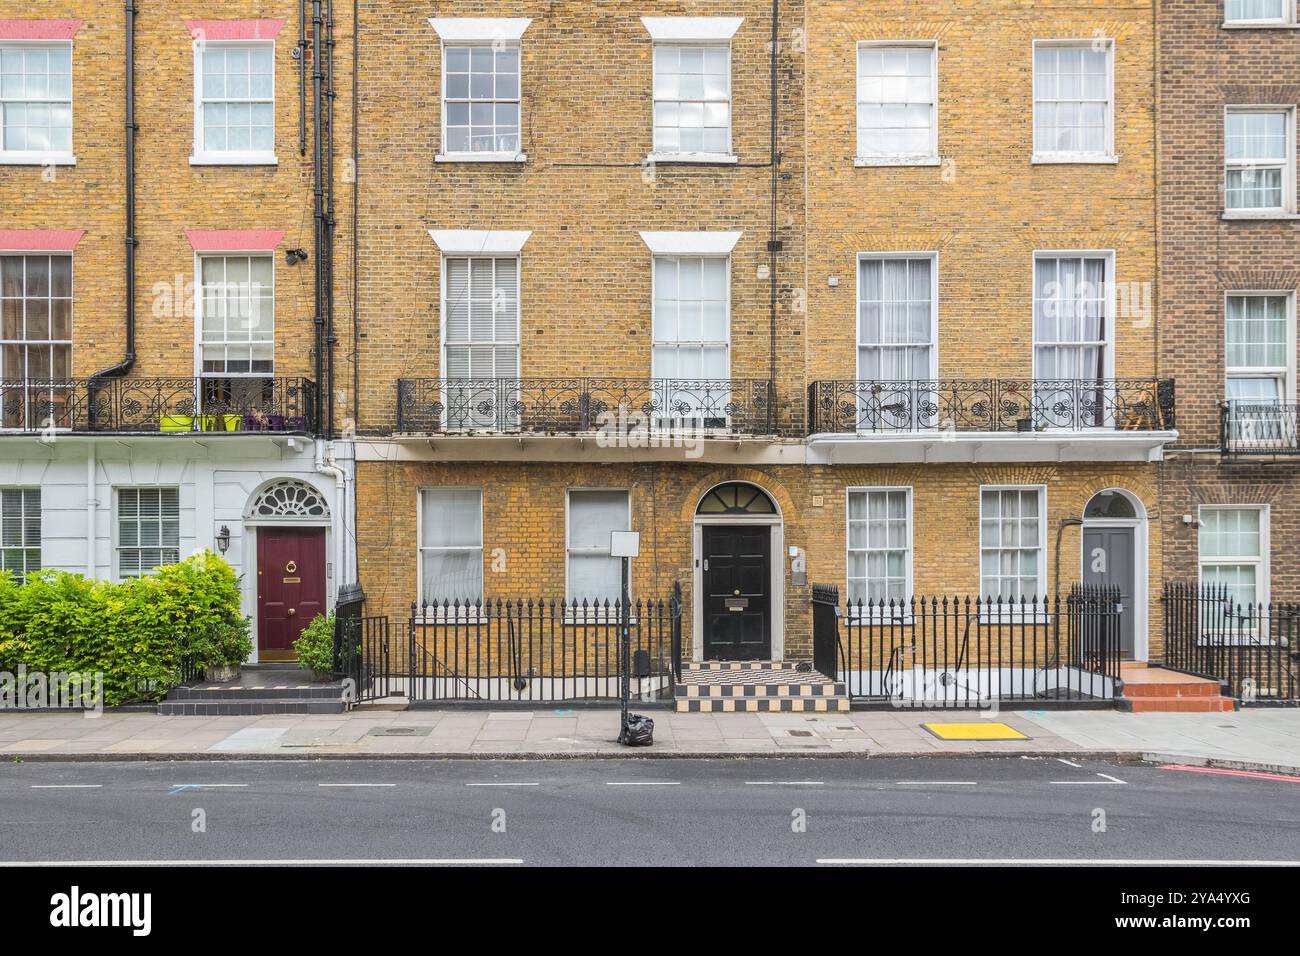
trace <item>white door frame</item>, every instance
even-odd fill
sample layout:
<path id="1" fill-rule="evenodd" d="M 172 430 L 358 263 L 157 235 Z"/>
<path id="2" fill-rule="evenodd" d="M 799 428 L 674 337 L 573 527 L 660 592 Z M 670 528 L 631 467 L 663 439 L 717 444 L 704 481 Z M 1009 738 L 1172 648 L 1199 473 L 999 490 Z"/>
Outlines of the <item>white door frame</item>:
<path id="1" fill-rule="evenodd" d="M 260 611 L 260 598 L 258 592 L 258 529 L 297 528 L 305 529 L 318 528 L 325 529 L 326 564 L 325 569 L 325 603 L 327 612 L 333 609 L 337 590 L 334 576 L 338 573 L 332 558 L 335 532 L 331 518 L 317 519 L 302 519 L 267 517 L 260 519 L 243 518 L 244 540 L 243 569 L 244 587 L 251 606 L 253 649 L 247 663 L 255 664 L 260 662 L 260 650 L 258 630 Z"/>
<path id="2" fill-rule="evenodd" d="M 693 643 L 691 659 L 695 663 L 703 662 L 702 539 L 704 526 L 766 525 L 770 527 L 770 659 L 784 660 L 784 594 L 783 518 L 780 514 L 766 515 L 701 516 L 697 514 L 694 519 L 693 536 Z M 776 500 L 764 490 L 774 504 Z"/>
<path id="3" fill-rule="evenodd" d="M 1138 496 L 1122 488 L 1107 488 L 1095 492 L 1089 499 L 1106 492 L 1119 493 L 1131 502 L 1137 511 L 1138 517 L 1134 519 L 1085 519 L 1080 534 L 1081 579 L 1088 557 L 1084 549 L 1084 531 L 1095 528 L 1134 528 L 1134 602 L 1135 608 L 1133 661 L 1146 662 L 1149 658 L 1149 577 L 1150 573 L 1148 539 L 1149 522 L 1145 506 Z"/>

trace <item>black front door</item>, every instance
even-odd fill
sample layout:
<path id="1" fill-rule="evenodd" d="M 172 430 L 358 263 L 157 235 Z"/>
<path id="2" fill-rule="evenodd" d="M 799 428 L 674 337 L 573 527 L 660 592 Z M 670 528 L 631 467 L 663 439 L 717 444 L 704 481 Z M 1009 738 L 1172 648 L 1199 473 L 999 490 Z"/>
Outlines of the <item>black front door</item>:
<path id="1" fill-rule="evenodd" d="M 745 526 L 703 526 L 703 653 L 707 660 L 766 660 L 771 654 L 770 619 L 770 529 L 767 525 Z"/>
<path id="2" fill-rule="evenodd" d="M 1132 659 L 1135 651 L 1136 591 L 1135 546 L 1135 529 L 1128 527 L 1085 527 L 1083 535 L 1084 584 L 1117 587 L 1120 593 L 1120 652 L 1123 659 Z"/>

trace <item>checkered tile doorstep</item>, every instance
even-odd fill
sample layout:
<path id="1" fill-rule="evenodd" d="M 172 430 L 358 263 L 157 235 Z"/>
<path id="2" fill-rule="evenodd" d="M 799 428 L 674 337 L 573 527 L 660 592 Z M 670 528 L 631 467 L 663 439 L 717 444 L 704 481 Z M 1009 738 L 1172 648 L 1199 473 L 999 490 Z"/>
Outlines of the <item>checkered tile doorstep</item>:
<path id="1" fill-rule="evenodd" d="M 744 712 L 767 711 L 810 712 L 844 712 L 850 710 L 845 685 L 814 671 L 798 671 L 792 664 L 776 661 L 715 661 L 685 666 L 676 695 L 677 712 Z"/>

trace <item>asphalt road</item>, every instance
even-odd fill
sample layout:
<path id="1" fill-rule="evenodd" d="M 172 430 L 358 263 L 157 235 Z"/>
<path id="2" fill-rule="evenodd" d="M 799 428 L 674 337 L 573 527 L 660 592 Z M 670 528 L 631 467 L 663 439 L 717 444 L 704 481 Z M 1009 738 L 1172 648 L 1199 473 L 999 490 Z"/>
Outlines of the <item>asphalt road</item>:
<path id="1" fill-rule="evenodd" d="M 1300 861 L 1300 781 L 1055 759 L 794 759 L 538 761 L 260 761 L 0 764 L 0 862 L 136 861 L 419 862 L 579 865 L 843 865 L 842 861 Z"/>

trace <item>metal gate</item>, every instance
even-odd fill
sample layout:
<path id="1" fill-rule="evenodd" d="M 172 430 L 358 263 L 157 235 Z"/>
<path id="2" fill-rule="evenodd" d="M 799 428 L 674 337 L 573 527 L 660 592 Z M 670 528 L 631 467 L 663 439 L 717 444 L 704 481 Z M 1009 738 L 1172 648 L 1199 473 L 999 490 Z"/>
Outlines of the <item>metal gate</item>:
<path id="1" fill-rule="evenodd" d="M 391 649 L 389 621 L 386 616 L 355 617 L 336 618 L 336 669 L 344 679 L 352 681 L 352 692 L 349 696 L 349 703 L 354 704 L 392 696 L 394 692 L 405 694 L 404 677 L 395 679 L 392 672 Z"/>

